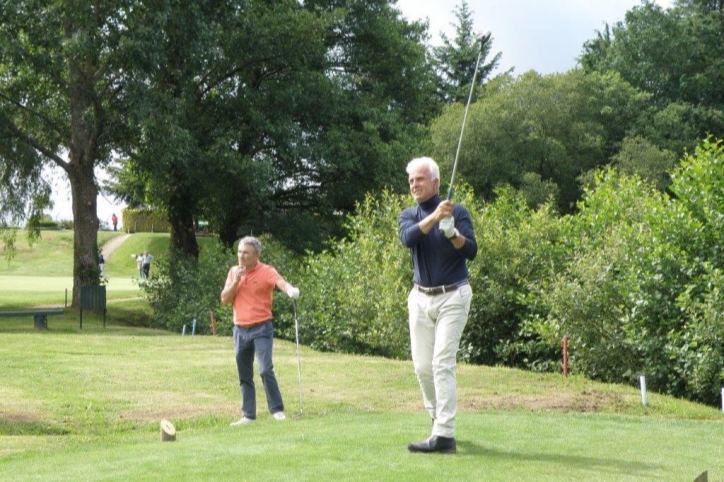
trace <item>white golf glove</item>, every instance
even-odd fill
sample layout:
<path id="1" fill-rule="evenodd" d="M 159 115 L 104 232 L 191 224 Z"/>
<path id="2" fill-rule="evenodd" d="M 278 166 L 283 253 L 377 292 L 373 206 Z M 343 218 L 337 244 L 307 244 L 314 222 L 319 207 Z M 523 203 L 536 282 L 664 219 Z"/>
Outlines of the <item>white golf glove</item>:
<path id="1" fill-rule="evenodd" d="M 286 294 L 291 298 L 296 300 L 299 296 L 301 291 L 297 288 L 293 286 L 289 285 L 286 291 Z"/>
<path id="2" fill-rule="evenodd" d="M 451 238 L 455 237 L 455 228 L 454 219 L 451 215 L 442 219 L 439 224 L 440 229 L 444 234 L 447 238 Z"/>

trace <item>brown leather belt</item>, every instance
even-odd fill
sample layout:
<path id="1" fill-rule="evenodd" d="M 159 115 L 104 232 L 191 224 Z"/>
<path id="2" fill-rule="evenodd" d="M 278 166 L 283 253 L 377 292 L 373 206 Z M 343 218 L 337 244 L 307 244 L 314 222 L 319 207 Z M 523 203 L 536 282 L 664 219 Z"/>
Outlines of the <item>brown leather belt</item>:
<path id="1" fill-rule="evenodd" d="M 419 292 L 429 296 L 431 296 L 448 293 L 456 290 L 460 287 L 468 284 L 468 280 L 466 280 L 453 284 L 434 287 L 424 287 L 419 285 L 415 285 L 415 287 Z"/>

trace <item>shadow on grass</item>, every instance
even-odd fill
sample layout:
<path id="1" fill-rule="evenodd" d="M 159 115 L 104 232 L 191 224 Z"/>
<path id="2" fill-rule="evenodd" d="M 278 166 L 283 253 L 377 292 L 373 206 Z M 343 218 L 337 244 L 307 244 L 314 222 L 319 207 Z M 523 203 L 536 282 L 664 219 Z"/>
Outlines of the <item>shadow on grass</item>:
<path id="1" fill-rule="evenodd" d="M 573 470 L 588 470 L 600 472 L 604 471 L 632 475 L 641 475 L 650 474 L 661 468 L 655 464 L 648 464 L 635 461 L 593 457 L 555 453 L 516 452 L 502 451 L 469 441 L 457 439 L 458 456 L 481 457 L 495 459 L 505 459 L 522 463 L 542 463 L 553 464 L 571 468 Z"/>
<path id="2" fill-rule="evenodd" d="M 67 435 L 72 433 L 67 429 L 38 421 L 25 420 L 19 419 L 9 420 L 0 418 L 0 436 L 48 436 Z"/>

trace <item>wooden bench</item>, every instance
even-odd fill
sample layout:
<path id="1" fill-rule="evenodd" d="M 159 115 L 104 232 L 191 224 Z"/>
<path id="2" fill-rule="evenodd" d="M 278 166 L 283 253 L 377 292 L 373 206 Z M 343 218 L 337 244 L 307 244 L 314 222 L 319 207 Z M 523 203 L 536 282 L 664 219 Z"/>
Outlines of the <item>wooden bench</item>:
<path id="1" fill-rule="evenodd" d="M 15 317 L 34 316 L 34 328 L 37 330 L 48 330 L 47 320 L 47 316 L 52 315 L 58 315 L 63 314 L 64 310 L 63 308 L 39 308 L 35 309 L 10 311 L 0 311 L 0 317 Z"/>

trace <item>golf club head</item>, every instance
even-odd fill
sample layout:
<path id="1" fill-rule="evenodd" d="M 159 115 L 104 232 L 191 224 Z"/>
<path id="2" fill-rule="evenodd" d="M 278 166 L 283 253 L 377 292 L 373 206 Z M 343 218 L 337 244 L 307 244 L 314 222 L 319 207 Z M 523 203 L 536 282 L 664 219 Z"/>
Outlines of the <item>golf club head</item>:
<path id="1" fill-rule="evenodd" d="M 480 44 L 481 51 L 490 39 L 491 37 L 491 32 L 489 31 L 482 32 L 476 31 L 473 32 L 473 33 Z"/>

